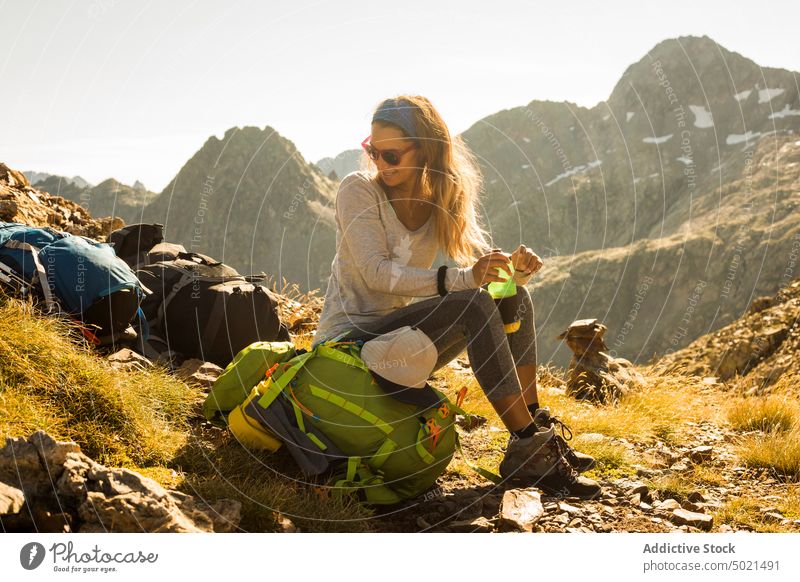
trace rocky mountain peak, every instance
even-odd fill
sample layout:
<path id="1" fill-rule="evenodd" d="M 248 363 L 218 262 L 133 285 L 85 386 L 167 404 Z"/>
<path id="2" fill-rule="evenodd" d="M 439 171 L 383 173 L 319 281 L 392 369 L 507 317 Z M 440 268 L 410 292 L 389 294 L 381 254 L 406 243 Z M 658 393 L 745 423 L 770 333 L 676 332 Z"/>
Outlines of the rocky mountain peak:
<path id="1" fill-rule="evenodd" d="M 312 288 L 323 286 L 329 275 L 331 251 L 335 247 L 333 209 L 336 185 L 315 166 L 306 162 L 293 143 L 268 125 L 263 128 L 249 126 L 229 128 L 221 139 L 213 136 L 190 158 L 164 190 L 144 211 L 144 221 L 164 223 L 166 238 L 218 258 L 246 273 L 263 271 Z"/>

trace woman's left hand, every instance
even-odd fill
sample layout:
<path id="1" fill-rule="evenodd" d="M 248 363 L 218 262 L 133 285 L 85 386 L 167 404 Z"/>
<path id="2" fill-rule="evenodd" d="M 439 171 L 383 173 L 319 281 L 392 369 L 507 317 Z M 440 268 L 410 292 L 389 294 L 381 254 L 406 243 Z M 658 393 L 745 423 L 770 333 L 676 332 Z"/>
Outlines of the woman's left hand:
<path id="1" fill-rule="evenodd" d="M 512 266 L 524 277 L 531 276 L 541 269 L 543 262 L 541 258 L 529 248 L 521 244 L 511 255 Z"/>

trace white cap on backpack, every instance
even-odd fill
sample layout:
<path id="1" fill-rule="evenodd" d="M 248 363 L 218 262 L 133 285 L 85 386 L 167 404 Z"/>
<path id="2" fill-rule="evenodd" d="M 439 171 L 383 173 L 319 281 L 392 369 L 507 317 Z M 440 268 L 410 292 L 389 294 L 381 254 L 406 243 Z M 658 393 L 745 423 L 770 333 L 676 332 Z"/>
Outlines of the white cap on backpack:
<path id="1" fill-rule="evenodd" d="M 378 383 L 389 393 L 402 401 L 424 405 L 434 405 L 440 400 L 427 382 L 435 367 L 438 357 L 438 351 L 433 343 L 425 333 L 415 327 L 404 326 L 366 341 L 360 351 L 361 358 L 372 373 Z"/>

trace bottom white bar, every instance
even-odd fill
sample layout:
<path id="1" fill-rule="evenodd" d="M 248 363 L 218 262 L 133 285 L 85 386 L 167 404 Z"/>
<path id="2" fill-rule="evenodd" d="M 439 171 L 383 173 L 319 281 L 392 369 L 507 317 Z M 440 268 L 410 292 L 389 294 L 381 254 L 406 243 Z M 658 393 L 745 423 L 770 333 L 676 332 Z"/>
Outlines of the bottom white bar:
<path id="1" fill-rule="evenodd" d="M 203 581 L 224 575 L 226 581 L 244 579 L 305 581 L 314 580 L 327 582 L 368 580 L 428 579 L 497 580 L 541 579 L 552 574 L 562 580 L 581 579 L 625 581 L 630 580 L 713 580 L 728 579 L 767 580 L 800 580 L 800 534 L 382 534 L 4 534 L 0 536 L 0 568 L 4 580 L 42 580 L 90 577 L 111 580 L 164 580 L 192 576 Z"/>

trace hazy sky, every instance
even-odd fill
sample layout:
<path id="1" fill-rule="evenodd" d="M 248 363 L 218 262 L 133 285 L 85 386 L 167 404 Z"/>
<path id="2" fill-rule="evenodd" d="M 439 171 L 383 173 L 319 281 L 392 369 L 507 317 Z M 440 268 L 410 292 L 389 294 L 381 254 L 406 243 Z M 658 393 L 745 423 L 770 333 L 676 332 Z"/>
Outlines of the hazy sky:
<path id="1" fill-rule="evenodd" d="M 160 191 L 209 136 L 238 125 L 271 126 L 293 142 L 310 162 L 357 146 L 368 133 L 371 111 L 382 98 L 403 92 L 425 94 L 438 107 L 454 134 L 464 130 L 485 115 L 540 99 L 567 100 L 589 107 L 607 98 L 622 72 L 664 38 L 703 34 L 762 65 L 800 71 L 800 46 L 798 42 L 799 2 L 607 1 L 379 1 L 254 1 L 0 0 L 0 160 L 17 169 L 83 176 L 94 184 L 112 176 L 128 184 L 140 178 L 150 190 Z"/>

